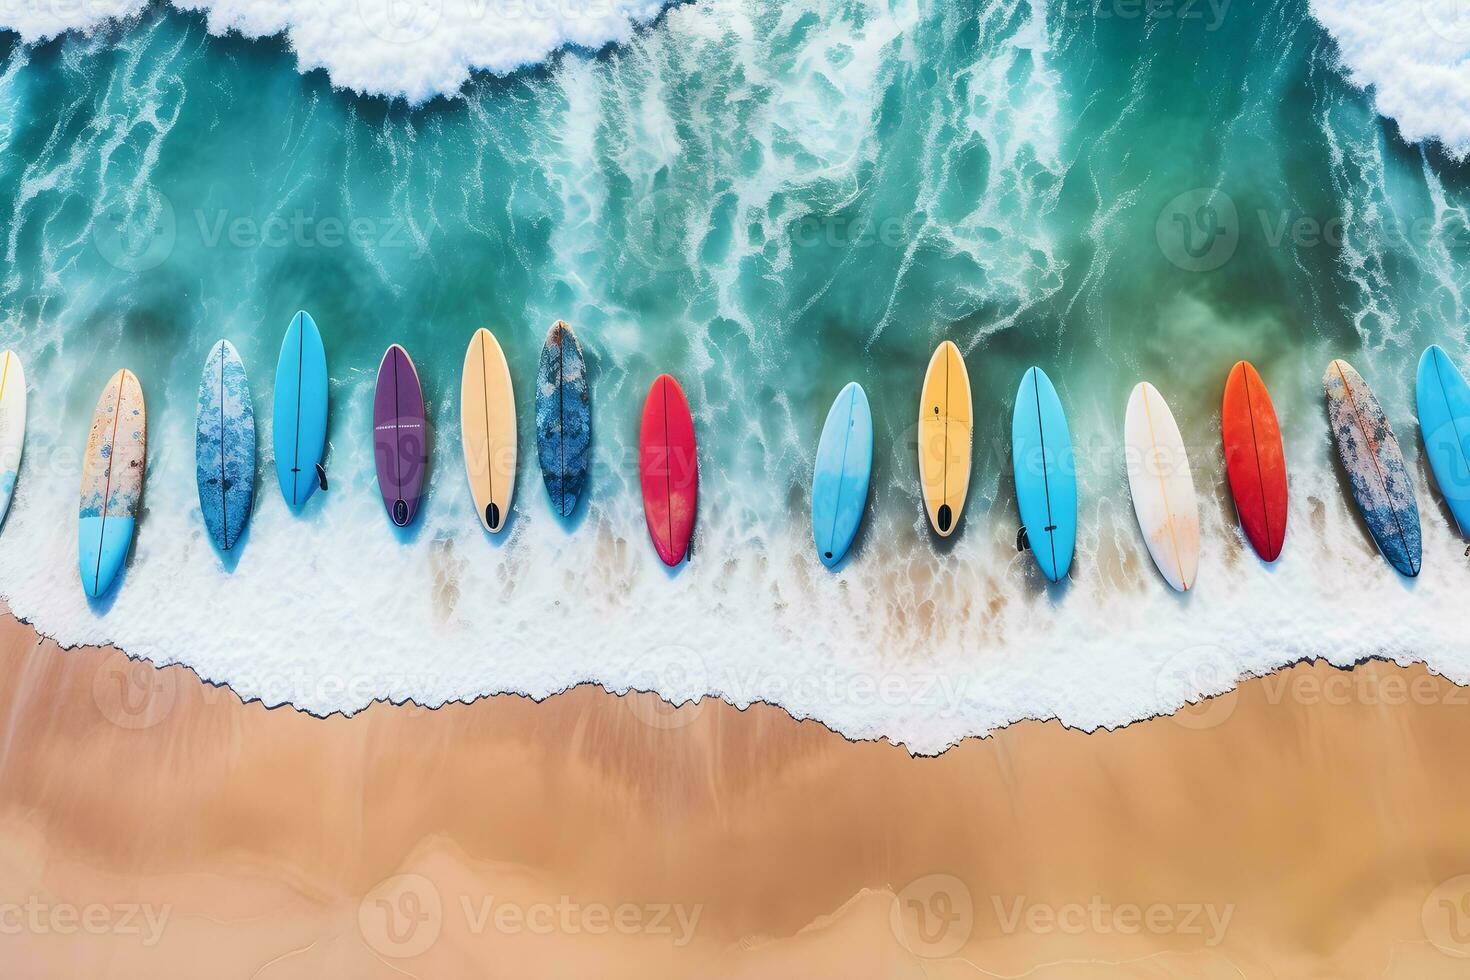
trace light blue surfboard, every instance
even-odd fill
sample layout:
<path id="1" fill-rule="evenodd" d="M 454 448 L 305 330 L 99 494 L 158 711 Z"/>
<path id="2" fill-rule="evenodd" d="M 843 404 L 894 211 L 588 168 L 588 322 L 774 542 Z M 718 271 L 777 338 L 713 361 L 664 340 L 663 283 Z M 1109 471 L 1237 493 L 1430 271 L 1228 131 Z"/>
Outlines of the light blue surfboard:
<path id="1" fill-rule="evenodd" d="M 1020 514 L 1032 551 L 1045 577 L 1056 583 L 1066 576 L 1074 554 L 1078 506 L 1074 454 L 1064 410 L 1051 380 L 1041 368 L 1033 367 L 1025 372 L 1017 393 L 1013 416 L 1012 439 L 1014 476 Z"/>
<path id="2" fill-rule="evenodd" d="M 328 413 L 328 380 L 325 350 L 319 330 L 308 313 L 297 312 L 284 338 L 278 363 L 274 393 L 273 442 L 278 480 L 283 496 L 291 507 L 301 507 L 320 486 L 325 489 L 325 471 L 321 467 L 325 447 Z"/>
<path id="3" fill-rule="evenodd" d="M 865 511 L 871 473 L 873 452 L 873 423 L 867 395 L 859 384 L 851 381 L 838 395 L 827 415 L 817 452 L 812 488 L 812 509 L 813 531 L 818 556 L 826 567 L 833 567 L 845 556 L 855 536 Z"/>
<path id="4" fill-rule="evenodd" d="M 1470 386 L 1443 349 L 1432 344 L 1422 355 L 1417 372 L 1416 393 L 1419 422 L 1428 458 L 1437 483 L 1462 533 L 1470 533 Z"/>
<path id="5" fill-rule="evenodd" d="M 210 352 L 199 386 L 196 431 L 196 478 L 203 519 L 212 539 L 221 550 L 229 550 L 234 546 L 249 519 L 255 488 L 256 442 L 253 406 L 244 365 L 234 347 L 225 340 L 220 340 Z"/>

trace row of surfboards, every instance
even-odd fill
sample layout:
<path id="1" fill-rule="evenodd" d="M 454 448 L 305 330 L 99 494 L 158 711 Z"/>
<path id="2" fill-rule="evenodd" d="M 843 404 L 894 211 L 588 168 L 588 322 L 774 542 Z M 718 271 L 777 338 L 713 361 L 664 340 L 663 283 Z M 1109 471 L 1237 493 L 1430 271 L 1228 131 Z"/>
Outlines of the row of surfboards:
<path id="1" fill-rule="evenodd" d="M 83 470 L 79 516 L 79 567 L 85 591 L 96 598 L 109 590 L 130 548 L 143 487 L 146 455 L 146 415 L 141 385 L 125 368 L 111 377 L 93 415 Z M 1367 528 L 1387 560 L 1404 575 L 1417 576 L 1423 559 L 1416 494 L 1396 438 L 1373 391 L 1349 364 L 1334 359 L 1323 378 L 1333 438 Z M 1200 521 L 1193 480 L 1178 424 L 1157 388 L 1144 381 L 1130 395 L 1125 418 L 1127 473 L 1137 519 L 1154 562 L 1171 587 L 1191 589 L 1199 566 Z M 1017 390 L 1012 419 L 1013 465 L 1023 536 L 1044 576 L 1055 583 L 1068 574 L 1075 548 L 1078 499 L 1071 439 L 1060 396 L 1043 369 L 1030 367 Z M 210 352 L 198 392 L 196 475 L 204 524 L 219 549 L 233 548 L 248 522 L 255 496 L 255 419 L 245 368 L 233 346 L 221 339 Z M 1287 475 L 1279 422 L 1266 384 L 1251 363 L 1240 361 L 1226 378 L 1221 427 L 1228 477 L 1244 534 L 1263 561 L 1275 561 L 1283 548 L 1287 519 Z M 462 373 L 461 432 L 467 476 L 480 523 L 490 533 L 502 531 L 510 510 L 517 456 L 515 402 L 509 366 L 494 335 L 480 328 L 469 342 Z M 648 531 L 661 560 L 673 567 L 687 556 L 697 505 L 698 467 L 693 414 L 678 382 L 666 374 L 655 379 L 645 400 L 640 427 L 640 479 Z M 327 484 L 325 465 L 329 380 L 322 336 L 309 314 L 299 312 L 283 337 L 274 393 L 274 451 L 279 488 L 290 507 L 299 508 Z M 973 404 L 968 372 L 958 347 L 945 340 L 932 355 L 923 382 L 918 421 L 918 465 L 925 512 L 936 534 L 948 537 L 960 523 L 971 472 Z M 573 330 L 561 320 L 551 326 L 541 352 L 535 397 L 537 456 L 553 508 L 570 517 L 586 484 L 591 440 L 591 408 L 585 359 Z M 843 561 L 858 533 L 867 505 L 873 458 L 873 418 L 864 388 L 851 381 L 833 401 L 819 440 L 811 490 L 812 531 L 818 557 L 829 568 Z M 377 482 L 388 518 L 401 528 L 415 521 L 431 450 L 422 387 L 409 353 L 395 343 L 384 354 L 378 371 L 373 418 Z M 1431 345 L 1420 360 L 1416 385 L 1419 421 L 1431 470 L 1458 525 L 1470 530 L 1470 387 L 1442 349 Z M 15 486 L 25 430 L 26 384 L 19 356 L 0 352 L 0 520 L 4 519 Z"/>

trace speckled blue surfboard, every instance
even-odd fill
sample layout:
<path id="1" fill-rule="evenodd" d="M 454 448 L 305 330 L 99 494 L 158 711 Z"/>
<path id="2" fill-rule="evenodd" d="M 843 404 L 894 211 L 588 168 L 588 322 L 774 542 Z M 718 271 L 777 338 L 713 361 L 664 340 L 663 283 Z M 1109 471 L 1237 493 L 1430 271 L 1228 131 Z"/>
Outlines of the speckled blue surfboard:
<path id="1" fill-rule="evenodd" d="M 196 436 L 196 477 L 201 508 L 206 527 L 215 544 L 223 550 L 232 549 L 249 520 L 255 489 L 256 443 L 254 412 L 245 368 L 234 347 L 222 339 L 211 350 L 199 385 Z"/>
<path id="2" fill-rule="evenodd" d="M 1374 393 L 1358 373 L 1343 360 L 1335 360 L 1329 365 L 1324 380 L 1330 425 L 1340 459 L 1350 479 L 1354 496 L 1367 526 L 1384 557 L 1404 576 L 1418 576 L 1422 561 L 1421 527 L 1415 491 L 1394 433 Z"/>
<path id="3" fill-rule="evenodd" d="M 553 508 L 561 517 L 568 517 L 574 512 L 585 485 L 590 460 L 591 408 L 584 356 L 574 333 L 566 323 L 558 320 L 550 329 L 540 356 L 535 401 L 538 458 Z"/>

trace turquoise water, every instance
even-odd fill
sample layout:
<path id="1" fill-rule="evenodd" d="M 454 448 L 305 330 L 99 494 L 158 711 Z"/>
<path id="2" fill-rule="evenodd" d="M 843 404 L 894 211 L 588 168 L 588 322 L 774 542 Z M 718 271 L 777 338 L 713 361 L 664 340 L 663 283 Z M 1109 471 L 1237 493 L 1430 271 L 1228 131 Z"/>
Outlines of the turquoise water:
<path id="1" fill-rule="evenodd" d="M 1301 0 L 1234 1 L 1221 16 L 1127 15 L 1092 2 L 969 4 L 721 1 L 678 6 L 623 46 L 566 53 L 509 77 L 478 76 L 459 94 L 417 106 L 335 89 L 326 71 L 300 73 L 285 41 L 210 35 L 202 18 L 155 5 L 130 22 L 33 46 L 0 34 L 1 344 L 26 362 L 32 421 L 15 504 L 0 536 L 0 589 L 16 611 L 67 642 L 108 640 L 160 661 L 181 660 L 249 695 L 319 711 L 352 710 L 379 696 L 435 703 L 503 689 L 543 694 L 579 681 L 778 702 L 856 736 L 890 736 L 923 750 L 1030 715 L 1092 727 L 1143 716 L 1302 656 L 1418 658 L 1470 682 L 1470 662 L 1451 628 L 1470 570 L 1425 477 L 1413 415 L 1413 365 L 1431 341 L 1466 365 L 1467 170 L 1437 149 L 1407 144 L 1335 65 L 1335 45 Z M 231 556 L 210 547 L 193 486 L 194 401 L 207 352 L 223 336 L 240 350 L 258 408 L 268 406 L 280 338 L 299 307 L 321 325 L 332 377 L 328 491 L 293 518 L 272 486 L 268 411 L 260 412 L 260 492 L 250 530 Z M 105 378 L 124 365 L 140 376 L 149 407 L 149 475 L 135 554 L 114 597 L 89 605 L 74 578 L 76 458 Z M 1425 575 L 1406 584 L 1378 556 L 1346 499 L 1327 436 L 1320 378 L 1331 356 L 1347 357 L 1376 389 L 1412 462 L 1425 519 Z M 1011 397 L 1033 362 L 1056 380 L 1079 452 L 1081 533 L 1073 582 L 1049 588 L 1028 556 L 1016 554 L 1009 448 Z M 1188 441 L 1205 534 L 1197 595 L 1173 597 L 1150 564 L 1127 497 L 1120 433 L 1128 391 L 1144 378 L 1163 391 Z M 1245 356 L 1262 371 L 1283 422 L 1294 497 L 1284 559 L 1262 568 L 1236 529 L 1219 448 L 1219 401 L 1230 364 Z M 522 459 L 510 532 L 494 540 L 478 529 L 458 450 L 458 389 L 464 349 L 479 325 L 497 333 L 517 384 Z M 701 509 L 691 564 L 666 574 L 644 532 L 636 472 L 637 424 L 647 386 L 663 370 L 677 376 L 691 400 L 701 447 Z M 574 325 L 586 351 L 594 408 L 594 474 L 576 522 L 553 519 L 533 458 L 532 381 L 544 331 L 558 317 Z M 965 352 L 976 397 L 975 468 L 963 522 L 950 542 L 929 534 L 918 493 L 914 422 L 924 365 L 944 337 Z M 849 379 L 864 384 L 876 418 L 872 506 L 851 558 L 833 574 L 816 561 L 807 515 L 810 469 L 826 407 Z M 376 364 L 392 341 L 413 354 L 437 433 L 428 496 L 415 529 L 391 530 L 373 486 L 370 412 Z"/>

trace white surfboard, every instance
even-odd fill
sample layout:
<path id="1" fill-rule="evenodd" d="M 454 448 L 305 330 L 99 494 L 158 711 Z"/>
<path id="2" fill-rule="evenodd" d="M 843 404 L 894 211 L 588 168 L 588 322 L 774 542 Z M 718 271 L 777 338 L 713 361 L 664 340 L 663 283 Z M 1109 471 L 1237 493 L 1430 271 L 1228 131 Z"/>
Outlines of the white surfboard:
<path id="1" fill-rule="evenodd" d="M 1161 394 L 1145 381 L 1134 388 L 1128 403 L 1125 422 L 1125 450 L 1130 490 L 1139 524 L 1155 564 L 1169 584 L 1178 591 L 1187 591 L 1195 585 L 1200 545 L 1200 524 L 1198 506 L 1187 455 L 1179 429 Z"/>
<path id="2" fill-rule="evenodd" d="M 7 350 L 0 353 L 0 522 L 4 521 L 16 484 L 23 448 L 26 423 L 26 381 L 20 358 L 14 352 Z"/>

